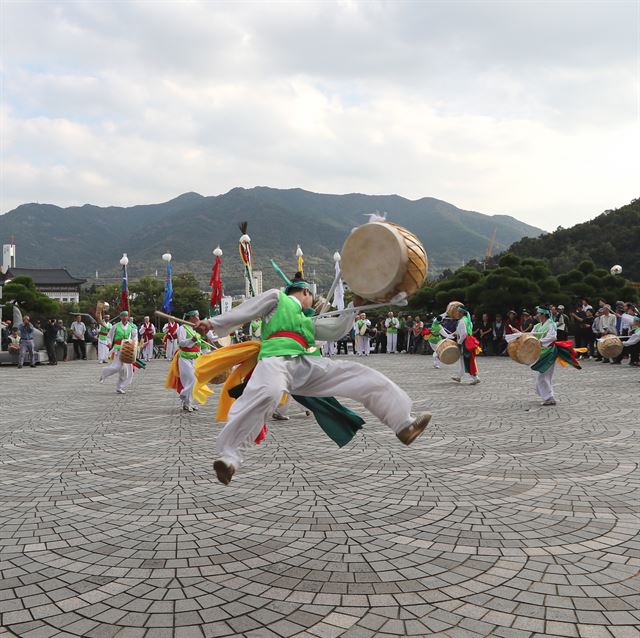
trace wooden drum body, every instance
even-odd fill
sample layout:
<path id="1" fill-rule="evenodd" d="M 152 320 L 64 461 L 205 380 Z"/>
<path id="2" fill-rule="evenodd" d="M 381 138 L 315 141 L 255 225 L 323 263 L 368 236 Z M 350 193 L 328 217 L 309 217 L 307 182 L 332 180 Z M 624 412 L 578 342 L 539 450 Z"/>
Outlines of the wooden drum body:
<path id="1" fill-rule="evenodd" d="M 621 340 L 616 335 L 606 335 L 597 341 L 597 349 L 599 353 L 603 358 L 607 358 L 609 359 L 618 357 L 623 352 L 623 345 Z"/>
<path id="2" fill-rule="evenodd" d="M 404 228 L 390 222 L 377 221 L 365 224 L 354 229 L 347 238 L 342 249 L 342 276 L 354 293 L 365 299 L 380 303 L 388 302 L 395 296 L 403 291 L 409 297 L 425 282 L 428 268 L 428 259 L 424 247 L 416 236 Z"/>
<path id="3" fill-rule="evenodd" d="M 507 347 L 507 351 L 510 358 L 518 363 L 525 365 L 532 365 L 539 359 L 542 347 L 540 340 L 533 335 L 525 333 L 516 339 L 509 342 Z"/>
<path id="4" fill-rule="evenodd" d="M 125 364 L 133 364 L 136 359 L 135 346 L 133 341 L 123 341 L 121 345 L 120 352 L 120 361 Z"/>
<path id="5" fill-rule="evenodd" d="M 456 363 L 460 357 L 460 350 L 457 344 L 453 340 L 445 339 L 440 342 L 436 348 L 436 353 L 441 362 L 446 365 L 450 365 Z"/>

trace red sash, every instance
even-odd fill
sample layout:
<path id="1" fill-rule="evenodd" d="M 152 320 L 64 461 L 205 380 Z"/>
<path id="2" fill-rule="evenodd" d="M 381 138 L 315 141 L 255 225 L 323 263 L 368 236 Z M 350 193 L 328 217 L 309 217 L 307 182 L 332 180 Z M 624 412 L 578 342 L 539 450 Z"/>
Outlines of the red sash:
<path id="1" fill-rule="evenodd" d="M 200 344 L 188 347 L 180 347 L 180 350 L 184 352 L 200 352 L 201 349 Z"/>
<path id="2" fill-rule="evenodd" d="M 274 333 L 268 337 L 268 339 L 277 338 L 289 338 L 295 341 L 305 349 L 309 347 L 309 345 L 305 339 L 299 334 L 292 331 L 280 331 Z"/>

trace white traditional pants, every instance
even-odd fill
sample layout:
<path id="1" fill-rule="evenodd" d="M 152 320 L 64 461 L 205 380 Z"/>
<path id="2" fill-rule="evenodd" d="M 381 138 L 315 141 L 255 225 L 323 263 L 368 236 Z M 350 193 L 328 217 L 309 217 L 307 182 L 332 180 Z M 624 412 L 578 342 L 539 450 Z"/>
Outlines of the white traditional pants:
<path id="1" fill-rule="evenodd" d="M 387 353 L 397 353 L 397 333 L 387 333 Z"/>
<path id="2" fill-rule="evenodd" d="M 98 361 L 101 363 L 106 362 L 108 359 L 109 351 L 109 347 L 107 342 L 105 341 L 98 340 Z"/>
<path id="3" fill-rule="evenodd" d="M 118 379 L 116 387 L 117 390 L 123 390 L 131 384 L 133 380 L 133 364 L 125 364 L 120 361 L 120 351 L 116 350 L 114 353 L 114 357 L 110 364 L 102 369 L 101 376 L 102 380 L 114 374 L 118 373 Z"/>
<path id="4" fill-rule="evenodd" d="M 179 356 L 178 360 L 180 376 L 180 381 L 183 387 L 182 391 L 180 393 L 180 398 L 185 406 L 193 407 L 195 404 L 192 394 L 193 387 L 195 383 L 195 363 L 196 359 L 189 359 Z"/>
<path id="5" fill-rule="evenodd" d="M 370 351 L 370 341 L 368 335 L 356 335 L 355 337 L 356 353 L 360 355 L 369 355 Z"/>
<path id="6" fill-rule="evenodd" d="M 337 349 L 335 341 L 325 341 L 322 350 L 324 356 L 328 356 L 330 357 L 336 355 Z"/>
<path id="7" fill-rule="evenodd" d="M 267 418 L 271 415 L 284 392 L 312 397 L 322 397 L 335 396 L 348 398 L 359 402 L 396 433 L 409 425 L 413 420 L 411 413 L 412 401 L 404 391 L 382 374 L 358 363 L 342 360 L 338 361 L 312 356 L 287 357 L 269 357 L 259 361 L 242 395 L 231 407 L 228 421 L 217 438 L 216 446 L 219 456 L 226 458 L 237 468 L 241 465 L 247 447 L 253 444 Z"/>
<path id="8" fill-rule="evenodd" d="M 552 382 L 555 366 L 555 362 L 548 370 L 542 373 L 536 373 L 536 391 L 539 397 L 544 401 L 554 399 L 554 394 Z"/>
<path id="9" fill-rule="evenodd" d="M 460 348 L 459 368 L 459 372 L 458 376 L 461 380 L 465 378 L 465 374 L 469 374 L 469 377 L 473 380 L 479 379 L 477 375 L 475 376 L 469 373 L 465 373 L 464 358 L 464 346 L 459 346 Z"/>
<path id="10" fill-rule="evenodd" d="M 441 368 L 441 362 L 438 355 L 436 351 L 434 350 L 432 355 L 434 368 Z"/>
<path id="11" fill-rule="evenodd" d="M 153 341 L 152 339 L 147 342 L 144 345 L 142 350 L 143 354 L 143 358 L 148 361 L 149 361 L 154 358 L 153 357 Z"/>
<path id="12" fill-rule="evenodd" d="M 174 355 L 178 349 L 178 344 L 177 340 L 173 339 L 167 339 L 165 343 L 165 356 L 167 360 L 172 360 Z"/>

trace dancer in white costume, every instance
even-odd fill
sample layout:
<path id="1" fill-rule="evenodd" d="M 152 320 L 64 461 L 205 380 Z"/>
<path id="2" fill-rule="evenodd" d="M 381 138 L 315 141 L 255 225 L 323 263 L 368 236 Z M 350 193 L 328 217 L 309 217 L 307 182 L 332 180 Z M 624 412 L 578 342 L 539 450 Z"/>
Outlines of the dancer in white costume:
<path id="1" fill-rule="evenodd" d="M 412 402 L 408 395 L 395 384 L 379 372 L 354 362 L 323 359 L 315 345 L 315 339 L 334 340 L 345 334 L 353 322 L 353 312 L 347 312 L 337 318 L 321 318 L 315 321 L 304 314 L 313 304 L 312 285 L 298 277 L 283 292 L 273 289 L 247 301 L 228 313 L 200 322 L 198 328 L 201 332 L 212 329 L 219 335 L 229 334 L 235 327 L 245 324 L 257 317 L 264 317 L 262 343 L 258 363 L 242 395 L 231 407 L 228 422 L 218 436 L 216 447 L 220 458 L 213 464 L 219 481 L 228 485 L 235 472 L 242 464 L 247 446 L 252 445 L 261 430 L 267 416 L 272 413 L 284 392 L 307 397 L 329 397 L 333 395 L 349 398 L 360 402 L 379 419 L 389 427 L 404 444 L 409 445 L 424 431 L 432 416 L 427 413 L 415 417 L 411 415 Z"/>
<path id="2" fill-rule="evenodd" d="M 126 389 L 131 383 L 133 379 L 133 364 L 122 363 L 120 359 L 120 352 L 122 341 L 127 340 L 134 341 L 134 351 L 137 351 L 137 330 L 136 325 L 129 321 L 129 315 L 128 311 L 124 310 L 120 312 L 120 322 L 113 324 L 107 336 L 107 341 L 112 349 L 113 359 L 109 365 L 102 369 L 100 381 L 102 382 L 108 377 L 114 374 L 118 374 L 118 379 L 116 387 L 116 392 L 120 394 L 124 394 Z"/>
<path id="3" fill-rule="evenodd" d="M 142 344 L 142 358 L 149 363 L 153 357 L 154 336 L 156 332 L 155 325 L 150 322 L 150 316 L 145 316 L 142 324 L 139 329 L 139 333 Z"/>
<path id="4" fill-rule="evenodd" d="M 108 363 L 109 349 L 108 335 L 113 326 L 110 320 L 110 315 L 107 313 L 103 313 L 101 318 L 98 316 L 98 322 L 100 327 L 98 335 L 98 362 L 102 364 Z"/>
<path id="5" fill-rule="evenodd" d="M 192 325 L 183 324 L 178 327 L 177 336 L 177 340 L 179 348 L 175 356 L 178 358 L 180 381 L 182 388 L 179 394 L 183 406 L 183 410 L 189 412 L 197 411 L 198 407 L 192 395 L 192 392 L 195 381 L 195 375 L 194 368 L 196 359 L 201 356 L 203 339 L 195 330 L 193 326 L 199 324 L 199 314 L 198 310 L 193 310 L 185 313 L 184 318 L 190 321 Z"/>
<path id="6" fill-rule="evenodd" d="M 390 311 L 385 321 L 386 334 L 387 338 L 387 353 L 397 353 L 397 341 L 399 325 L 399 320 L 395 317 L 393 312 Z"/>
<path id="7" fill-rule="evenodd" d="M 448 333 L 442 326 L 440 329 L 440 335 L 447 338 L 451 338 L 455 339 L 460 349 L 459 368 L 459 373 L 451 378 L 459 384 L 467 374 L 471 377 L 470 385 L 476 385 L 480 383 L 477 370 L 475 351 L 475 346 L 469 343 L 470 339 L 477 347 L 477 341 L 473 336 L 473 328 L 469 311 L 465 308 L 461 302 L 452 302 L 448 305 L 446 315 L 457 320 L 456 330 L 452 333 Z"/>
<path id="8" fill-rule="evenodd" d="M 174 355 L 178 349 L 177 332 L 178 334 L 178 325 L 174 320 L 169 320 L 163 327 L 163 331 L 164 335 L 163 340 L 165 347 L 165 358 L 168 360 L 172 360 Z"/>
<path id="9" fill-rule="evenodd" d="M 366 313 L 362 312 L 358 317 L 355 323 L 355 336 L 356 354 L 359 356 L 369 356 L 370 350 L 370 341 L 368 331 L 370 329 L 371 323 L 366 317 Z"/>

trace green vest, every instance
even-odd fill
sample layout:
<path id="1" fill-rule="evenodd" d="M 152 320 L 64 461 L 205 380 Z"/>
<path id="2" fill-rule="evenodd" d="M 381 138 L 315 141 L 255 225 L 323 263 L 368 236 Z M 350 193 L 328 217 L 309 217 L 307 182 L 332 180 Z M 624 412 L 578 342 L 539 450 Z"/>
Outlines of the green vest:
<path id="1" fill-rule="evenodd" d="M 262 342 L 259 355 L 259 360 L 269 357 L 306 355 L 321 356 L 320 350 L 314 348 L 315 340 L 315 328 L 312 320 L 304 314 L 299 303 L 280 291 L 278 304 L 275 311 L 267 322 L 263 322 L 262 331 Z M 270 339 L 271 335 L 282 331 L 293 332 L 301 336 L 308 343 L 309 349 L 305 348 L 295 340 L 287 337 L 277 337 Z"/>
<path id="2" fill-rule="evenodd" d="M 104 325 L 100 325 L 100 328 L 98 337 L 99 341 L 104 342 L 106 342 L 108 334 L 112 327 L 112 324 L 109 322 L 105 322 Z"/>
<path id="3" fill-rule="evenodd" d="M 190 351 L 185 351 L 181 348 L 177 351 L 180 358 L 187 359 L 194 359 L 198 358 L 201 354 L 201 346 L 202 340 L 199 334 L 194 331 L 190 326 L 185 324 L 184 326 L 187 337 L 192 338 L 193 340 L 194 336 L 197 340 L 193 347 L 195 348 L 195 351 L 189 352 Z"/>
<path id="4" fill-rule="evenodd" d="M 429 343 L 436 344 L 444 339 L 440 336 L 440 331 L 442 327 L 440 323 L 434 320 L 430 328 L 431 333 L 428 338 Z"/>
<path id="5" fill-rule="evenodd" d="M 387 328 L 387 332 L 391 334 L 394 334 L 398 332 L 399 321 L 396 317 L 392 317 L 391 320 L 389 327 Z"/>
<path id="6" fill-rule="evenodd" d="M 121 346 L 120 342 L 117 344 L 114 342 L 130 339 L 132 334 L 136 328 L 131 322 L 127 323 L 126 328 L 122 323 L 118 322 L 116 326 L 114 334 L 114 341 L 113 350 L 119 350 Z"/>
<path id="7" fill-rule="evenodd" d="M 551 320 L 549 319 L 543 324 L 539 323 L 535 325 L 532 331 L 533 335 L 540 340 L 546 336 L 551 326 Z M 542 346 L 540 357 L 548 352 L 551 348 L 551 346 Z"/>

